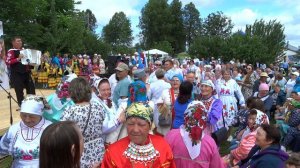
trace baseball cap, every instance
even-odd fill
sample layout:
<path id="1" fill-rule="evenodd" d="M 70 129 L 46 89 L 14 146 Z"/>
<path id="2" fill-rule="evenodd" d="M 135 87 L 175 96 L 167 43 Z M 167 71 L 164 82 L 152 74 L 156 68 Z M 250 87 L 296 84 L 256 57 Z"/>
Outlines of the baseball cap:
<path id="1" fill-rule="evenodd" d="M 129 68 L 127 64 L 123 63 L 118 63 L 120 64 L 116 67 L 118 68 L 115 68 L 115 70 L 122 71 L 126 70 L 129 71 Z"/>

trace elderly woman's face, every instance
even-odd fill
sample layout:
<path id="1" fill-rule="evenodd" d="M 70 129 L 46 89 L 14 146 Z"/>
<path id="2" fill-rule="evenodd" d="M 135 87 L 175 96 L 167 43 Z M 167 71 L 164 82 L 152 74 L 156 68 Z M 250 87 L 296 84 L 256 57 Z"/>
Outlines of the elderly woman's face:
<path id="1" fill-rule="evenodd" d="M 33 127 L 37 125 L 41 120 L 41 116 L 33 114 L 31 114 L 22 112 L 21 111 L 20 116 L 25 125 L 29 127 Z"/>
<path id="2" fill-rule="evenodd" d="M 230 76 L 229 72 L 225 72 L 223 73 L 223 77 L 226 81 L 230 80 L 231 76 Z"/>
<path id="3" fill-rule="evenodd" d="M 181 83 L 179 79 L 180 78 L 174 77 L 173 77 L 171 81 L 171 84 L 172 88 L 177 89 L 179 88 Z"/>
<path id="4" fill-rule="evenodd" d="M 150 124 L 145 120 L 136 117 L 132 117 L 128 119 L 127 118 L 126 124 L 127 122 L 127 130 L 129 138 L 131 141 L 132 142 L 139 145 L 143 145 L 146 143 L 147 139 L 150 129 Z"/>
<path id="5" fill-rule="evenodd" d="M 99 88 L 99 96 L 104 100 L 106 100 L 111 97 L 111 89 L 109 83 L 105 82 L 106 83 L 102 83 L 100 84 L 98 90 Z"/>
<path id="6" fill-rule="evenodd" d="M 259 93 L 259 97 L 263 97 L 267 95 L 269 92 L 268 90 L 260 90 Z"/>
<path id="7" fill-rule="evenodd" d="M 268 141 L 266 138 L 267 133 L 260 127 L 261 128 L 258 128 L 256 136 L 256 145 L 257 145 L 262 148 L 264 148 L 268 146 L 272 143 L 272 141 Z"/>
<path id="8" fill-rule="evenodd" d="M 207 85 L 202 84 L 200 90 L 201 88 L 201 94 L 204 96 L 211 96 L 213 91 L 212 87 Z"/>

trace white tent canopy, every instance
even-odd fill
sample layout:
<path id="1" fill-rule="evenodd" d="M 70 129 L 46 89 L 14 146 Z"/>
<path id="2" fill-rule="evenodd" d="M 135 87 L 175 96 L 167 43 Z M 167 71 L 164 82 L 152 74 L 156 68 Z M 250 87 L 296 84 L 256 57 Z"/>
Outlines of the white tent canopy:
<path id="1" fill-rule="evenodd" d="M 144 54 L 149 55 L 153 55 L 157 54 L 158 55 L 162 55 L 164 58 L 164 56 L 168 56 L 168 53 L 165 52 L 157 49 L 150 49 L 152 50 L 144 51 Z"/>

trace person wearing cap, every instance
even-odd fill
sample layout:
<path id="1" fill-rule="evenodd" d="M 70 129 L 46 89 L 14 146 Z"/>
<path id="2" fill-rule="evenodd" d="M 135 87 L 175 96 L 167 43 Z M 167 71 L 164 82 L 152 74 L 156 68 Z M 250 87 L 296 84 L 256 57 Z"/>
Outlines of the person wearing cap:
<path id="1" fill-rule="evenodd" d="M 296 79 L 299 75 L 299 72 L 295 71 L 296 72 L 292 72 L 290 78 L 287 82 L 285 88 L 286 86 L 285 92 L 286 90 L 286 97 L 289 98 L 293 89 L 293 87 L 294 87 L 296 83 Z"/>
<path id="2" fill-rule="evenodd" d="M 257 92 L 259 89 L 259 85 L 263 83 L 266 83 L 267 85 L 267 80 L 269 77 L 267 73 L 265 72 L 261 72 L 260 74 L 260 78 L 255 81 L 253 87 L 253 93 Z"/>
<path id="3" fill-rule="evenodd" d="M 20 113 L 21 121 L 11 126 L 1 139 L 0 144 L 0 155 L 10 155 L 13 157 L 12 168 L 21 168 L 26 167 L 35 168 L 39 168 L 39 153 L 40 139 L 43 132 L 47 126 L 51 124 L 51 122 L 47 120 L 42 116 L 44 108 L 46 107 L 46 102 L 44 98 L 39 96 L 33 95 L 27 95 L 27 97 L 22 101 L 21 106 Z"/>
<path id="4" fill-rule="evenodd" d="M 147 77 L 147 73 L 146 75 L 145 69 L 140 69 L 136 68 L 138 69 L 133 70 L 132 74 L 133 72 L 133 80 L 135 81 L 139 80 L 144 82 L 145 84 Z"/>
<path id="5" fill-rule="evenodd" d="M 113 102 L 117 105 L 115 106 L 119 107 L 119 101 L 121 102 L 123 100 L 127 99 L 128 95 L 128 87 L 131 82 L 128 78 L 128 74 L 129 68 L 127 64 L 123 63 L 119 63 L 117 67 L 115 68 L 116 72 L 116 75 L 119 80 L 114 90 L 113 95 Z"/>
<path id="6" fill-rule="evenodd" d="M 171 149 L 166 141 L 162 137 L 154 135 L 148 134 L 151 129 L 152 119 L 152 108 L 146 103 L 138 102 L 134 102 L 127 108 L 126 115 L 126 126 L 128 134 L 126 137 L 109 146 L 105 153 L 104 158 L 101 165 L 102 168 L 125 167 L 137 167 L 141 168 L 152 167 L 162 167 L 171 168 L 176 167 L 174 162 L 174 158 Z"/>
<path id="7" fill-rule="evenodd" d="M 176 167 L 183 168 L 194 168 L 198 167 L 213 168 L 223 168 L 224 166 L 221 158 L 216 144 L 211 136 L 204 131 L 207 125 L 207 110 L 204 104 L 200 101 L 192 101 L 188 106 L 184 113 L 184 124 L 177 129 L 173 129 L 169 132 L 167 134 L 165 138 L 171 147 L 172 151 L 173 151 Z"/>
<path id="8" fill-rule="evenodd" d="M 253 96 L 254 97 L 256 97 L 260 99 L 264 102 L 264 105 L 265 111 L 269 118 L 270 118 L 270 113 L 273 103 L 273 99 L 270 95 L 269 92 L 269 88 L 268 84 L 264 83 L 261 83 L 259 86 L 259 91 L 254 93 Z"/>
<path id="9" fill-rule="evenodd" d="M 209 135 L 210 134 L 224 127 L 224 122 L 222 117 L 223 105 L 222 100 L 215 98 L 216 90 L 215 86 L 211 80 L 203 80 L 200 85 L 201 93 L 199 97 L 199 100 L 203 102 L 206 108 L 207 110 L 208 108 L 207 116 L 208 114 L 207 121 L 208 125 L 207 126 L 206 131 Z"/>

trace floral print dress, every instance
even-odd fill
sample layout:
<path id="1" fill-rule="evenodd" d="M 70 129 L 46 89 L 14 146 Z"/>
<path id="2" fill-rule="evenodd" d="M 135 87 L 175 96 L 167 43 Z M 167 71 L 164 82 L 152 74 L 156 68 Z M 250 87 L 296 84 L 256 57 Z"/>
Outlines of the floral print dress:
<path id="1" fill-rule="evenodd" d="M 238 110 L 237 104 L 237 100 L 236 100 L 238 97 L 240 105 L 244 105 L 245 104 L 244 97 L 239 86 L 236 82 L 235 80 L 231 79 L 227 81 L 223 80 L 224 79 L 219 79 L 217 83 L 217 92 L 221 101 L 223 102 L 223 113 L 225 121 L 227 125 L 228 126 L 232 126 L 232 124 L 235 124 Z"/>
<path id="2" fill-rule="evenodd" d="M 84 130 L 86 123 L 87 125 L 88 114 L 90 111 L 90 116 L 87 127 L 83 135 L 84 139 L 84 150 L 83 154 L 81 158 L 81 167 L 86 168 L 90 167 L 94 164 L 102 161 L 103 155 L 105 151 L 104 144 L 104 136 L 102 132 L 102 128 L 105 115 L 103 108 L 100 103 L 94 100 L 90 100 L 90 104 L 82 105 L 75 105 L 70 107 L 63 113 L 62 117 L 62 121 L 67 121 L 65 120 L 73 121 L 77 124 L 82 131 Z"/>

